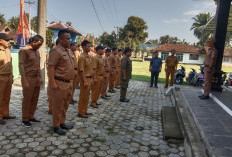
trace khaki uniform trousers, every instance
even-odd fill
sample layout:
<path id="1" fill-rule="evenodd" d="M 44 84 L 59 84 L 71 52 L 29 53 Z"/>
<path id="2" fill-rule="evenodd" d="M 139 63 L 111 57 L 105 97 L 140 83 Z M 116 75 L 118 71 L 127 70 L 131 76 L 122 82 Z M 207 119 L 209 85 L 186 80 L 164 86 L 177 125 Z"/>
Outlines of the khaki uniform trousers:
<path id="1" fill-rule="evenodd" d="M 122 100 L 126 98 L 126 95 L 129 82 L 129 79 L 125 80 L 121 79 L 121 83 L 120 86 L 121 84 L 120 88 L 121 86 L 120 91 L 120 99 Z"/>
<path id="2" fill-rule="evenodd" d="M 120 70 L 116 72 L 115 86 L 115 87 L 119 87 L 120 85 Z M 119 67 L 119 69 L 120 69 L 120 68 Z"/>
<path id="3" fill-rule="evenodd" d="M 109 82 L 109 73 L 107 73 L 106 76 L 103 77 L 103 81 L 101 91 L 101 96 L 103 96 L 103 98 L 106 94 L 107 96 L 107 89 Z"/>
<path id="4" fill-rule="evenodd" d="M 169 78 L 170 74 L 171 76 L 170 86 L 173 86 L 174 82 L 174 75 L 176 71 L 175 68 L 167 68 L 166 71 L 166 77 L 165 86 L 168 86 Z"/>
<path id="5" fill-rule="evenodd" d="M 109 90 L 113 90 L 115 86 L 116 73 L 116 69 L 111 70 L 113 71 L 113 74 L 110 74 L 109 81 Z"/>
<path id="6" fill-rule="evenodd" d="M 53 127 L 60 127 L 60 124 L 64 124 L 65 122 L 66 117 L 66 113 L 68 109 L 69 105 L 69 103 L 72 97 L 72 93 L 73 87 L 72 88 L 73 81 L 69 82 L 71 83 L 66 82 L 62 82 L 62 81 L 55 80 L 56 83 L 58 87 L 58 89 L 55 89 L 51 88 L 52 102 L 52 113 L 53 123 Z"/>
<path id="7" fill-rule="evenodd" d="M 204 95 L 209 96 L 209 95 L 211 91 L 212 82 L 212 78 L 214 73 L 214 71 L 213 69 L 210 73 L 208 72 L 207 72 L 209 68 L 207 67 L 205 67 L 204 72 Z"/>
<path id="8" fill-rule="evenodd" d="M 94 84 L 93 85 L 91 99 L 91 103 L 92 105 L 96 105 L 100 95 L 102 87 L 103 80 L 103 76 L 97 75 L 97 82 Z"/>
<path id="9" fill-rule="evenodd" d="M 47 91 L 47 95 L 49 103 L 48 109 L 49 108 L 48 112 L 52 113 L 52 104 L 51 100 L 52 102 L 51 95 L 51 90 L 49 76 L 48 78 L 48 82 Z M 48 76 L 48 75 L 47 74 L 47 76 Z"/>
<path id="10" fill-rule="evenodd" d="M 12 86 L 12 82 L 10 79 L 7 81 L 0 80 L 0 119 L 1 121 L 4 117 L 8 117 L 9 115 L 9 107 L 11 92 Z"/>
<path id="11" fill-rule="evenodd" d="M 79 97 L 78 110 L 78 114 L 81 115 L 85 115 L 87 113 L 89 100 L 90 91 L 91 83 L 92 79 L 90 78 L 86 78 L 86 80 L 88 83 L 88 84 L 85 88 L 84 83 L 85 82 L 81 80 L 80 83 L 80 93 Z"/>
<path id="12" fill-rule="evenodd" d="M 77 87 L 78 77 L 78 73 L 76 69 L 74 73 L 73 87 L 72 98 L 73 98 L 75 91 L 76 85 Z"/>
<path id="13" fill-rule="evenodd" d="M 28 85 L 29 83 L 29 88 L 25 88 L 23 84 L 22 83 L 23 91 L 22 109 L 22 120 L 25 121 L 29 121 L 30 119 L 34 119 L 34 114 L 36 110 L 37 105 L 40 91 L 40 87 L 39 78 L 37 77 L 27 77 Z"/>

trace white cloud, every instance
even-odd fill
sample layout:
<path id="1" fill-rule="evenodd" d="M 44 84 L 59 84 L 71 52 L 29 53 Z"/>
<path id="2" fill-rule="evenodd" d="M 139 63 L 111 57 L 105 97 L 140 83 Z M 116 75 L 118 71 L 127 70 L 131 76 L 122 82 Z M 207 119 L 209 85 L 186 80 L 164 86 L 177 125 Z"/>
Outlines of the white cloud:
<path id="1" fill-rule="evenodd" d="M 167 24 L 176 23 L 184 23 L 189 22 L 189 19 L 181 18 L 170 18 L 172 19 L 166 19 L 162 21 L 165 23 L 169 23 Z"/>
<path id="2" fill-rule="evenodd" d="M 202 11 L 198 10 L 191 10 L 184 12 L 184 15 L 189 15 L 194 16 L 200 13 Z"/>
<path id="3" fill-rule="evenodd" d="M 204 2 L 200 2 L 194 6 L 196 7 L 195 8 L 201 12 L 208 12 L 215 13 L 216 11 L 216 7 L 217 7 L 214 1 L 215 0 L 210 0 L 212 1 Z"/>

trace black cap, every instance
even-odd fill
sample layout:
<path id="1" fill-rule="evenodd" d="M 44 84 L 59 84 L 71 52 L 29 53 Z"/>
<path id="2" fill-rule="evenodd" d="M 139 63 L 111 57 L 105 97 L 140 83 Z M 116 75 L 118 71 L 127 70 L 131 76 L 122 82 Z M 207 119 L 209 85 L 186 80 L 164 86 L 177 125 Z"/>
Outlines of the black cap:
<path id="1" fill-rule="evenodd" d="M 0 39 L 2 39 L 6 41 L 12 40 L 12 38 L 6 34 L 4 33 L 0 33 Z"/>
<path id="2" fill-rule="evenodd" d="M 100 45 L 99 44 L 96 48 L 96 51 L 100 49 L 102 49 L 103 51 L 104 47 Z"/>

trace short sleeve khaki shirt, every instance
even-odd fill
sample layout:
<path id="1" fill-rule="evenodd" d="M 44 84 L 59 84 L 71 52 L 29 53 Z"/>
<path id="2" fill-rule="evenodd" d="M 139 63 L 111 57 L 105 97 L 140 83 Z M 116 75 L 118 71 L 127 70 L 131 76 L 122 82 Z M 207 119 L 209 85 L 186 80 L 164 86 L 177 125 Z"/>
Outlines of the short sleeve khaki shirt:
<path id="1" fill-rule="evenodd" d="M 82 53 L 80 56 L 78 66 L 78 68 L 80 72 L 84 72 L 84 76 L 92 76 L 93 74 L 93 69 L 92 64 L 91 60 L 92 61 L 90 57 L 87 53 Z"/>
<path id="2" fill-rule="evenodd" d="M 175 68 L 178 64 L 178 60 L 176 56 L 169 56 L 167 57 L 165 62 L 168 68 Z"/>
<path id="3" fill-rule="evenodd" d="M 210 49 L 206 52 L 206 57 L 204 63 L 205 66 L 209 66 L 211 61 L 212 59 L 213 61 L 213 65 L 217 64 L 216 63 L 217 58 L 218 54 L 218 51 L 214 48 Z"/>
<path id="4" fill-rule="evenodd" d="M 73 58 L 73 56 L 69 49 L 65 48 L 60 44 L 58 44 L 54 49 L 53 48 L 49 54 L 49 58 L 48 65 L 51 66 L 55 66 L 55 77 L 57 77 L 66 80 L 73 80 L 74 76 L 74 66 L 73 62 L 75 58 Z"/>
<path id="5" fill-rule="evenodd" d="M 102 56 L 101 56 L 97 54 L 95 58 L 96 69 L 96 73 L 97 75 L 101 75 L 104 74 L 104 62 Z"/>
<path id="6" fill-rule="evenodd" d="M 109 58 L 109 63 L 112 69 L 115 69 L 117 66 L 116 60 L 116 56 L 113 54 L 111 54 Z"/>

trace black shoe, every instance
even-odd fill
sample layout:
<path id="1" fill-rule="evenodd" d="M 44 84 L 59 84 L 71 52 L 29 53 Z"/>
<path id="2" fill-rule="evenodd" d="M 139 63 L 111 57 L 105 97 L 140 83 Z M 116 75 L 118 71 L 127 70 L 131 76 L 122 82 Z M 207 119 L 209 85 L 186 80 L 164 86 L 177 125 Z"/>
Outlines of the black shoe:
<path id="1" fill-rule="evenodd" d="M 28 120 L 33 123 L 37 123 L 42 121 L 36 120 L 35 118 L 33 119 Z"/>
<path id="2" fill-rule="evenodd" d="M 12 115 L 11 116 L 3 117 L 3 119 L 8 119 L 6 120 L 11 119 L 15 119 L 17 117 Z"/>
<path id="3" fill-rule="evenodd" d="M 105 97 L 112 97 L 109 95 L 105 95 Z"/>
<path id="4" fill-rule="evenodd" d="M 52 111 L 48 111 L 48 114 L 52 115 Z"/>
<path id="5" fill-rule="evenodd" d="M 121 102 L 125 102 L 127 103 L 131 100 L 127 99 L 120 99 Z"/>
<path id="6" fill-rule="evenodd" d="M 72 99 L 69 104 L 75 105 L 74 104 L 73 100 Z"/>
<path id="7" fill-rule="evenodd" d="M 82 115 L 78 114 L 77 116 L 81 118 L 88 118 L 88 115 L 84 114 L 86 115 Z"/>
<path id="8" fill-rule="evenodd" d="M 7 123 L 3 120 L 0 120 L 0 125 L 3 125 Z"/>
<path id="9" fill-rule="evenodd" d="M 77 103 L 77 100 L 71 100 L 75 103 Z"/>
<path id="10" fill-rule="evenodd" d="M 86 112 L 85 115 L 90 115 L 88 116 L 94 115 L 92 113 L 88 112 Z"/>
<path id="11" fill-rule="evenodd" d="M 153 87 L 151 84 L 149 87 Z"/>
<path id="12" fill-rule="evenodd" d="M 116 89 L 120 89 L 120 87 L 115 87 Z"/>
<path id="13" fill-rule="evenodd" d="M 155 88 L 158 88 L 158 86 L 155 86 Z"/>
<path id="14" fill-rule="evenodd" d="M 105 97 L 101 96 L 102 99 L 109 100 Z"/>
<path id="15" fill-rule="evenodd" d="M 116 93 L 114 92 L 116 91 L 112 90 L 107 91 L 110 93 Z"/>
<path id="16" fill-rule="evenodd" d="M 209 99 L 209 96 L 203 96 L 205 97 L 200 97 L 200 99 L 204 100 L 205 99 Z"/>
<path id="17" fill-rule="evenodd" d="M 60 135 L 65 135 L 67 133 L 59 127 L 60 128 L 54 128 L 54 133 L 56 133 Z"/>
<path id="18" fill-rule="evenodd" d="M 91 107 L 94 108 L 99 108 L 97 107 L 99 106 L 95 105 L 90 104 Z"/>
<path id="19" fill-rule="evenodd" d="M 22 121 L 22 125 L 24 125 L 26 127 L 31 127 L 33 125 L 29 122 L 31 121 Z"/>
<path id="20" fill-rule="evenodd" d="M 168 88 L 168 86 L 163 87 L 166 88 Z"/>
<path id="21" fill-rule="evenodd" d="M 60 128 L 67 130 L 73 129 L 73 126 L 71 125 L 64 124 L 60 124 Z"/>
<path id="22" fill-rule="evenodd" d="M 100 103 L 96 103 L 97 106 L 102 105 Z"/>
<path id="23" fill-rule="evenodd" d="M 206 96 L 203 94 L 197 97 L 199 97 L 200 98 Z"/>

